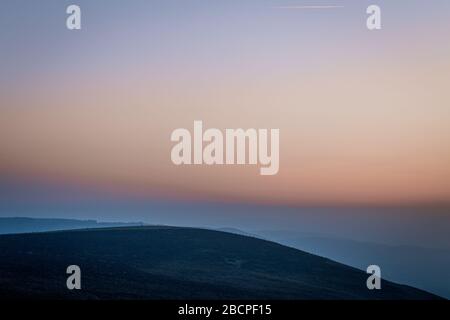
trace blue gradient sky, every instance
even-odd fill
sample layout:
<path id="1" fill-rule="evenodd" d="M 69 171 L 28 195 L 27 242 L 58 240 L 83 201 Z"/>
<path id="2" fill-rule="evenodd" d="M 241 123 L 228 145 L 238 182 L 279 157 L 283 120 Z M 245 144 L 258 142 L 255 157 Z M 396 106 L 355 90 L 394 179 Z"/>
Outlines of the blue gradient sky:
<path id="1" fill-rule="evenodd" d="M 0 13 L 0 216 L 55 216 L 127 220 L 189 225 L 223 225 L 262 228 L 272 226 L 332 231 L 333 222 L 340 234 L 350 233 L 359 223 L 364 226 L 359 233 L 376 234 L 401 242 L 401 224 L 408 222 L 407 240 L 417 238 L 445 243 L 450 192 L 450 92 L 447 87 L 450 82 L 450 1 L 275 1 L 257 0 L 235 1 L 178 0 L 150 1 L 76 1 L 82 8 L 82 30 L 73 32 L 65 28 L 65 8 L 73 1 L 3 1 Z M 272 177 L 260 177 L 255 167 L 174 167 L 170 160 L 170 132 L 179 127 L 191 128 L 194 120 L 203 120 L 206 127 L 229 128 L 279 128 L 281 133 L 280 173 Z M 383 30 L 370 33 L 365 26 L 365 8 L 374 2 L 382 7 Z M 310 206 L 322 208 L 401 207 L 422 209 L 364 211 L 360 222 L 356 222 L 357 210 L 346 216 L 345 209 L 328 209 L 327 214 L 308 214 Z M 334 9 L 284 9 L 278 7 L 310 5 L 340 5 Z M 397 226 L 382 232 L 376 231 L 382 226 Z"/>

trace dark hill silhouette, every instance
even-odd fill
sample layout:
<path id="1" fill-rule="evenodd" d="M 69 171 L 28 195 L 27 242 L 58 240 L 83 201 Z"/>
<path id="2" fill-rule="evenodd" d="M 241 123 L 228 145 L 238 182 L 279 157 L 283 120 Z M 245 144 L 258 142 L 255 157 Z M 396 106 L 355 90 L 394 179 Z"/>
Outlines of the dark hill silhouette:
<path id="1" fill-rule="evenodd" d="M 161 227 L 132 227 L 6 235 L 0 235 L 0 298 L 112 299 L 406 299 L 434 299 L 438 297 L 421 290 L 382 280 L 382 289 L 369 291 L 366 287 L 367 274 L 357 269 L 323 258 L 265 240 L 217 231 L 191 228 Z M 66 267 L 73 264 L 80 265 L 82 276 L 82 290 L 69 291 L 66 287 Z"/>

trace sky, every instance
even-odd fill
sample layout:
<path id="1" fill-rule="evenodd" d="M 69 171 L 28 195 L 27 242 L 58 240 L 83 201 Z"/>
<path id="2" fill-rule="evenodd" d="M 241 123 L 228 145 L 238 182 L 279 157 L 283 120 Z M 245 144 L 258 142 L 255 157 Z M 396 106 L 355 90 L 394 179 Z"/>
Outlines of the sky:
<path id="1" fill-rule="evenodd" d="M 72 204 L 104 194 L 111 198 L 141 201 L 190 201 L 279 206 L 428 206 L 447 205 L 450 198 L 450 41 L 450 3 L 446 1 L 352 1 L 346 0 L 312 1 L 295 0 L 283 1 L 252 0 L 240 1 L 171 0 L 157 1 L 20 1 L 2 0 L 0 14 L 0 164 L 1 216 L 11 216 L 12 204 L 33 204 L 36 198 L 48 204 L 63 202 Z M 193 120 L 202 120 L 205 128 L 280 128 L 280 170 L 276 176 L 260 176 L 258 166 L 175 166 L 170 159 L 170 133 L 177 128 L 193 129 Z M 375 3 L 381 6 L 382 12 L 382 30 L 370 31 L 366 28 L 366 6 Z M 82 30 L 67 31 L 65 7 L 77 3 L 82 9 Z M 312 4 L 324 8 L 306 8 Z"/>

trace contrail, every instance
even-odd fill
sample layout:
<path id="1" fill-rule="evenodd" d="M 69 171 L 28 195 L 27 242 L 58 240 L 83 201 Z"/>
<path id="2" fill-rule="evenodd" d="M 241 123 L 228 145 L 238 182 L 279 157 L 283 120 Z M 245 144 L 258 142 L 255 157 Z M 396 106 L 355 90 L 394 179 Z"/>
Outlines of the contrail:
<path id="1" fill-rule="evenodd" d="M 342 8 L 345 6 L 333 5 L 326 5 L 322 6 L 278 6 L 273 8 L 280 9 L 295 9 L 299 10 L 314 9 L 329 9 Z"/>

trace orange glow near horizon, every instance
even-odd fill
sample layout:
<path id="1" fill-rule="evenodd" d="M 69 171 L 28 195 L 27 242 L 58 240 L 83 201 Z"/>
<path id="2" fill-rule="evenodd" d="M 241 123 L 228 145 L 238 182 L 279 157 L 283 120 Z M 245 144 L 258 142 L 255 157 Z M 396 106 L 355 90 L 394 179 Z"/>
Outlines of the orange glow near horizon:
<path id="1" fill-rule="evenodd" d="M 106 48 L 96 56 L 88 45 L 73 69 L 52 68 L 28 73 L 18 85 L 12 82 L 0 89 L 0 174 L 49 177 L 70 183 L 77 183 L 151 196 L 159 194 L 174 198 L 207 199 L 284 204 L 366 204 L 441 203 L 450 200 L 450 46 L 439 35 L 417 34 L 416 42 L 425 41 L 428 46 L 395 41 L 406 31 L 397 29 L 398 35 L 370 38 L 364 30 L 353 38 L 339 32 L 320 39 L 324 44 L 317 45 L 318 40 L 306 38 L 305 42 L 317 47 L 317 55 L 301 55 L 307 48 L 283 38 L 273 48 L 265 43 L 263 35 L 252 42 L 244 36 L 239 58 L 217 39 L 210 57 L 193 49 L 203 46 L 201 35 L 184 52 L 171 52 L 166 65 L 157 65 L 138 50 L 123 48 L 113 51 L 119 40 L 99 37 Z M 206 128 L 280 128 L 280 170 L 276 176 L 260 176 L 256 166 L 174 166 L 170 160 L 170 133 L 179 127 L 192 130 L 193 120 L 202 120 Z M 223 42 L 235 49 L 240 44 L 223 32 Z M 372 42 L 378 43 L 383 50 L 364 50 Z M 60 63 L 68 66 L 75 55 L 70 55 Z M 259 54 L 257 44 L 268 50 Z M 112 62 L 102 58 L 109 51 Z M 127 38 L 124 32 L 116 36 Z"/>

